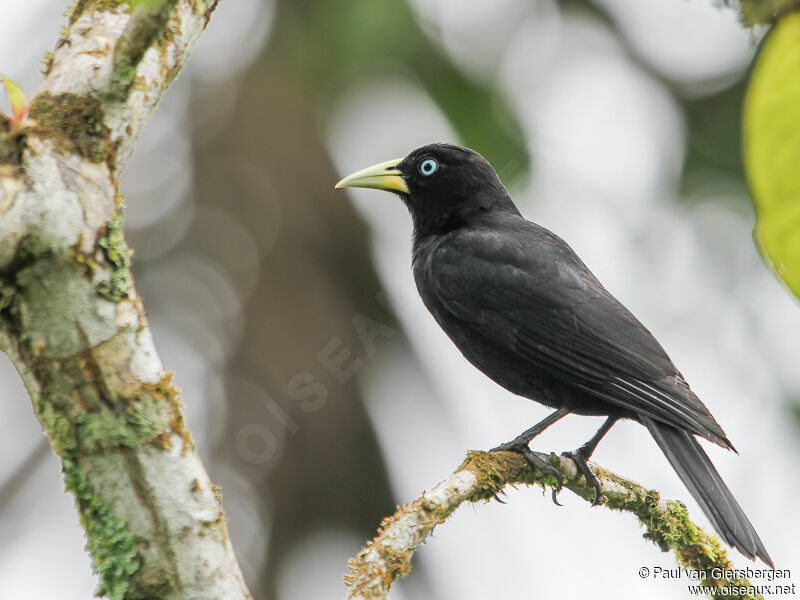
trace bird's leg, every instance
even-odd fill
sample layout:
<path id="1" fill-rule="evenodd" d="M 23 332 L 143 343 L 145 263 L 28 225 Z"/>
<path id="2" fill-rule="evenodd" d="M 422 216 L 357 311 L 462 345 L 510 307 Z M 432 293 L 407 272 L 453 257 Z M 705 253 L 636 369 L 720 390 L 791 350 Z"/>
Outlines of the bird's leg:
<path id="1" fill-rule="evenodd" d="M 618 417 L 609 416 L 593 437 L 574 452 L 563 452 L 562 456 L 568 457 L 574 461 L 580 473 L 584 475 L 586 482 L 594 487 L 594 497 L 592 503 L 594 505 L 598 505 L 601 494 L 601 487 L 599 482 L 588 466 L 587 462 L 593 453 L 600 441 L 616 422 Z"/>
<path id="2" fill-rule="evenodd" d="M 570 413 L 569 409 L 562 407 L 549 415 L 544 419 L 512 440 L 494 448 L 490 451 L 512 451 L 520 453 L 527 461 L 530 465 L 544 474 L 552 475 L 557 480 L 557 488 L 553 490 L 552 497 L 555 504 L 560 505 L 557 500 L 557 495 L 561 488 L 563 483 L 561 474 L 557 469 L 540 458 L 530 449 L 528 445 L 532 439 L 541 433 L 548 427 L 565 416 Z"/>
<path id="3" fill-rule="evenodd" d="M 541 421 L 525 431 L 511 441 L 492 449 L 491 451 L 507 450 L 512 451 L 516 451 L 519 446 L 526 446 L 537 436 L 550 426 L 571 412 L 566 408 L 560 408 L 547 416 Z"/>

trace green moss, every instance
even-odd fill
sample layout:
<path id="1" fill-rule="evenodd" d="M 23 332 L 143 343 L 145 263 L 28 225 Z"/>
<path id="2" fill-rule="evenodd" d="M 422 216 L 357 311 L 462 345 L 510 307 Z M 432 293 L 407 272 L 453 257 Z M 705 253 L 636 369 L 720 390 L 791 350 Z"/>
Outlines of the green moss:
<path id="1" fill-rule="evenodd" d="M 212 484 L 212 491 L 214 495 L 216 502 L 218 506 L 221 506 L 222 498 L 222 489 L 220 486 Z"/>
<path id="2" fill-rule="evenodd" d="M 182 410 L 183 406 L 179 398 L 179 391 L 174 387 L 173 380 L 174 373 L 168 371 L 149 392 L 154 396 L 167 404 L 167 418 L 171 431 L 181 437 L 184 445 L 184 451 L 194 448 L 194 444 L 189 431 L 185 426 Z"/>
<path id="3" fill-rule="evenodd" d="M 42 66 L 42 75 L 46 77 L 50 72 L 53 63 L 54 57 L 54 53 L 48 50 L 40 61 L 40 63 Z"/>
<path id="4" fill-rule="evenodd" d="M 0 277 L 0 313 L 10 306 L 14 299 L 17 291 L 15 286 L 9 284 Z"/>
<path id="5" fill-rule="evenodd" d="M 708 534 L 691 521 L 687 508 L 682 502 L 670 500 L 666 502 L 666 510 L 659 506 L 660 494 L 650 489 L 642 499 L 632 501 L 630 511 L 635 513 L 646 529 L 643 537 L 652 541 L 664 551 L 674 551 L 677 562 L 685 568 L 694 571 L 707 573 L 707 577 L 701 581 L 701 585 L 722 587 L 733 586 L 739 588 L 750 586 L 749 582 L 743 579 L 712 579 L 711 573 L 730 571 L 733 567 L 719 541 L 716 537 Z M 749 598 L 749 596 L 732 596 L 736 598 Z"/>
<path id="6" fill-rule="evenodd" d="M 85 275 L 91 278 L 97 269 L 101 264 L 91 255 L 84 254 L 78 243 L 69 249 L 70 250 L 67 256 L 69 262 L 79 267 Z"/>
<path id="7" fill-rule="evenodd" d="M 53 95 L 46 93 L 35 96 L 29 115 L 39 123 L 35 130 L 38 136 L 47 138 L 59 150 L 66 153 L 76 152 L 95 162 L 106 162 L 113 170 L 116 146 L 110 139 L 110 131 L 104 124 L 104 115 L 101 103 L 98 99 L 90 97 L 82 97 L 72 94 Z"/>
<path id="8" fill-rule="evenodd" d="M 4 165 L 1 163 L 7 163 L 14 166 L 19 165 L 21 160 L 22 140 L 24 136 L 20 135 L 12 138 L 10 134 L 10 123 L 8 118 L 0 112 L 0 177 L 4 174 L 2 169 Z M 14 175 L 11 171 L 8 175 Z"/>
<path id="9" fill-rule="evenodd" d="M 555 478 L 549 474 L 543 474 L 531 468 L 525 459 L 518 452 L 496 452 L 468 451 L 467 456 L 460 468 L 465 468 L 469 470 L 477 477 L 476 486 L 478 492 L 470 500 L 477 500 L 495 498 L 507 484 L 537 484 L 543 486 L 555 487 L 557 483 Z M 557 461 L 558 459 L 554 454 L 550 456 Z"/>
<path id="10" fill-rule="evenodd" d="M 119 447 L 134 448 L 147 443 L 158 444 L 166 432 L 171 430 L 171 407 L 162 394 L 143 388 L 136 398 L 111 397 L 104 387 L 90 353 L 83 353 L 79 356 L 62 361 L 43 359 L 36 361 L 36 378 L 40 383 L 40 392 L 32 395 L 33 405 L 43 429 L 48 436 L 55 451 L 62 456 L 76 456 Z"/>
<path id="11" fill-rule="evenodd" d="M 602 501 L 609 508 L 634 514 L 645 528 L 644 538 L 651 541 L 664 551 L 673 551 L 679 564 L 686 568 L 711 574 L 715 568 L 725 571 L 733 568 L 718 539 L 695 525 L 691 520 L 686 506 L 680 502 L 671 500 L 664 502 L 657 491 L 647 489 L 607 471 L 603 476 L 613 480 L 614 491 L 603 495 Z M 476 477 L 476 492 L 468 497 L 471 501 L 496 497 L 506 485 L 538 483 L 554 487 L 555 481 L 531 468 L 519 454 L 510 452 L 490 452 L 470 451 L 459 469 L 469 469 Z M 587 484 L 581 476 L 570 478 L 564 474 L 564 485 L 587 501 L 593 499 L 593 488 Z M 745 580 L 714 580 L 709 578 L 703 581 L 703 585 L 724 585 L 748 586 Z M 443 521 L 454 508 L 443 509 L 425 506 L 434 517 Z M 554 468 L 562 466 L 559 456 L 551 454 L 547 460 Z"/>
<path id="12" fill-rule="evenodd" d="M 128 529 L 126 522 L 117 515 L 111 507 L 100 499 L 90 490 L 85 476 L 72 460 L 64 458 L 62 462 L 66 488 L 73 493 L 81 522 L 87 532 L 87 548 L 92 558 L 93 569 L 100 576 L 101 581 L 96 591 L 97 597 L 104 596 L 112 600 L 122 600 L 131 584 L 131 579 L 141 566 L 141 561 L 134 538 Z"/>
<path id="13" fill-rule="evenodd" d="M 97 287 L 98 294 L 111 301 L 118 302 L 128 296 L 133 286 L 130 270 L 130 260 L 132 252 L 127 245 L 124 235 L 121 197 L 118 196 L 118 206 L 109 222 L 103 235 L 99 237 L 98 244 L 103 250 L 106 257 L 112 266 L 112 272 L 110 280 L 101 282 Z"/>
<path id="14" fill-rule="evenodd" d="M 113 56 L 113 72 L 108 94 L 110 101 L 123 101 L 127 96 L 132 88 L 137 68 L 147 50 L 165 33 L 170 16 L 178 0 L 129 0 L 129 3 L 134 9 L 130 20 L 115 46 Z"/>
<path id="15" fill-rule="evenodd" d="M 135 448 L 148 441 L 155 440 L 165 431 L 165 421 L 161 403 L 151 398 L 145 397 L 138 400 L 135 409 L 126 410 L 119 414 L 105 407 L 97 413 L 85 413 L 76 419 L 74 430 L 76 437 L 80 442 L 83 449 L 88 452 L 94 452 L 107 447 L 117 447 L 121 446 Z"/>
<path id="16" fill-rule="evenodd" d="M 665 510 L 659 510 L 660 494 L 653 490 L 649 490 L 642 500 L 634 499 L 628 503 L 628 509 L 635 514 L 646 528 L 644 538 L 652 541 L 665 551 L 679 544 L 693 544 L 698 542 L 699 538 L 697 529 L 690 520 L 685 505 L 676 501 L 667 501 Z"/>
<path id="17" fill-rule="evenodd" d="M 168 446 L 171 442 L 169 438 L 171 434 L 176 434 L 182 439 L 184 452 L 194 448 L 194 444 L 189 431 L 185 426 L 182 410 L 183 406 L 179 398 L 179 393 L 173 384 L 173 372 L 168 372 L 155 384 L 143 384 L 143 393 L 157 400 L 164 410 L 167 427 L 163 429 L 158 441 L 164 446 Z"/>
<path id="18" fill-rule="evenodd" d="M 75 0 L 65 9 L 64 16 L 68 18 L 68 27 L 72 25 L 80 16 L 83 12 L 87 4 L 87 0 Z M 62 37 L 64 37 L 63 32 L 62 33 Z"/>
<path id="19" fill-rule="evenodd" d="M 38 418 L 54 449 L 61 456 L 97 452 L 105 449 L 121 447 L 135 448 L 145 443 L 157 443 L 170 427 L 168 414 L 165 410 L 161 399 L 146 395 L 132 401 L 125 407 L 110 407 L 89 382 L 76 386 L 72 396 L 42 395 L 34 400 Z M 98 403 L 90 412 L 87 405 Z M 68 397 L 72 402 L 64 401 Z"/>
<path id="20" fill-rule="evenodd" d="M 37 259 L 42 250 L 36 236 L 29 234 L 25 234 L 18 243 L 13 261 L 4 269 L 4 274 L 9 274 L 9 282 L 13 279 L 10 275 L 26 268 L 33 264 Z"/>

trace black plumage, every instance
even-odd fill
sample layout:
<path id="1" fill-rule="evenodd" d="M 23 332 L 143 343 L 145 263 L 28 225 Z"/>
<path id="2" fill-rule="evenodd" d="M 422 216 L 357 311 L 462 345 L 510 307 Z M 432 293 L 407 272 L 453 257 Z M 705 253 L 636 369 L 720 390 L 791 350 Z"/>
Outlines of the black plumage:
<path id="1" fill-rule="evenodd" d="M 360 171 L 340 182 L 337 187 L 369 187 L 397 192 L 407 206 L 414 223 L 413 271 L 418 290 L 427 308 L 466 358 L 486 375 L 510 391 L 557 409 L 552 415 L 498 449 L 518 450 L 538 468 L 549 469 L 527 448 L 531 438 L 568 413 L 609 417 L 598 433 L 572 455 L 589 482 L 598 483 L 585 464 L 598 442 L 618 418 L 632 419 L 645 425 L 722 538 L 748 556 L 773 565 L 762 541 L 694 436 L 701 436 L 725 448 L 734 449 L 721 427 L 690 388 L 654 336 L 603 286 L 570 247 L 552 232 L 523 218 L 489 163 L 472 150 L 446 144 L 432 144 L 415 150 L 406 157 Z"/>

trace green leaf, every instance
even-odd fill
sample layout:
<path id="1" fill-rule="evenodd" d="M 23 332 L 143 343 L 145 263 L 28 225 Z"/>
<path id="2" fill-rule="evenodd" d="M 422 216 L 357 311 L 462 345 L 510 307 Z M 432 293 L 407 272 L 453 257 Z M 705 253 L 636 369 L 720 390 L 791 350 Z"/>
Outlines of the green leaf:
<path id="1" fill-rule="evenodd" d="M 18 85 L 4 75 L 0 75 L 0 77 L 5 86 L 9 101 L 11 111 L 13 119 L 20 121 L 26 117 L 28 109 L 28 105 L 24 93 Z"/>
<path id="2" fill-rule="evenodd" d="M 756 212 L 755 240 L 778 275 L 796 296 L 800 298 L 800 13 L 794 12 L 781 18 L 762 42 L 751 74 L 744 107 L 743 142 L 745 168 Z"/>

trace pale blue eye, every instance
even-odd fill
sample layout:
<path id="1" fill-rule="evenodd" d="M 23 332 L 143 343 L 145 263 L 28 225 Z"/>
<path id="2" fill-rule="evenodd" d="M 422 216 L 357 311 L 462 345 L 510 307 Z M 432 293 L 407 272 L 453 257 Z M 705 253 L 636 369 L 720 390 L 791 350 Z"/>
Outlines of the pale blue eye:
<path id="1" fill-rule="evenodd" d="M 430 176 L 438 170 L 439 165 L 436 159 L 428 158 L 421 161 L 419 165 L 419 170 L 422 175 L 426 176 Z"/>

